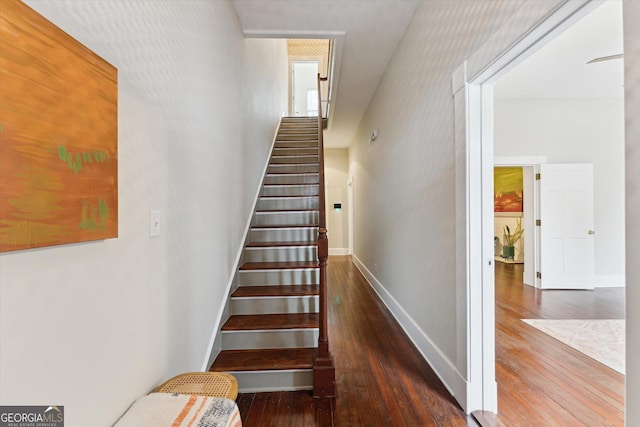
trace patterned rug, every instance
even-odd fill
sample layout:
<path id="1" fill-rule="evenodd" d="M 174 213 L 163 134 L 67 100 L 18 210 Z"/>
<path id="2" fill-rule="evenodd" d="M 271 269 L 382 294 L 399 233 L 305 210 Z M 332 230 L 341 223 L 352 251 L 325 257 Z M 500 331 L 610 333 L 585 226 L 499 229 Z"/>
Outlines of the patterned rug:
<path id="1" fill-rule="evenodd" d="M 612 319 L 592 320 L 573 320 L 537 319 L 521 319 L 526 323 L 598 361 L 623 374 L 625 373 L 625 320 Z"/>

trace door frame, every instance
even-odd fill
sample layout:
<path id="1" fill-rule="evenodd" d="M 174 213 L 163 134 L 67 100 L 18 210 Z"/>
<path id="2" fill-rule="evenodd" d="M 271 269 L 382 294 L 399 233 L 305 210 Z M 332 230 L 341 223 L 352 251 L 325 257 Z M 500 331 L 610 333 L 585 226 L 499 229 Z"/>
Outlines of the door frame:
<path id="1" fill-rule="evenodd" d="M 547 162 L 547 157 L 543 155 L 539 156 L 524 156 L 520 157 L 502 156 L 498 156 L 494 157 L 494 167 L 499 167 L 510 166 L 523 168 L 523 197 L 524 201 L 523 224 L 525 240 L 524 247 L 525 256 L 524 263 L 523 283 L 535 287 L 540 287 L 540 281 L 536 276 L 536 272 L 540 271 L 540 252 L 539 235 L 535 226 L 535 221 L 538 217 L 539 209 L 539 195 L 537 183 L 535 176 L 539 171 L 539 165 Z"/>
<path id="2" fill-rule="evenodd" d="M 290 88 L 289 103 L 290 107 L 289 116 L 295 117 L 297 113 L 296 110 L 296 64 L 316 64 L 316 69 L 319 69 L 320 65 L 319 60 L 295 60 L 291 61 L 290 80 Z M 316 72 L 311 74 L 315 79 L 318 73 Z"/>
<path id="3" fill-rule="evenodd" d="M 494 165 L 493 146 L 493 84 L 503 75 L 527 57 L 601 4 L 601 0 L 558 1 L 554 4 L 529 0 L 522 5 L 493 36 L 456 69 L 452 77 L 452 89 L 454 109 L 455 144 L 456 270 L 456 298 L 458 333 L 456 342 L 459 360 L 467 361 L 460 369 L 465 381 L 465 392 L 455 395 L 467 413 L 477 410 L 498 413 L 497 385 L 495 375 L 495 310 L 493 240 L 493 169 Z"/>

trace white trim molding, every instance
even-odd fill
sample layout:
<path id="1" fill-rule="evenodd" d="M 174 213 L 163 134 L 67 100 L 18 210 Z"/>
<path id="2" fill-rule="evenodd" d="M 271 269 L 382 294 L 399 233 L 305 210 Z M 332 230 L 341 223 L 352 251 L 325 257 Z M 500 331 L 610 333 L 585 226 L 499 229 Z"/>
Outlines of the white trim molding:
<path id="1" fill-rule="evenodd" d="M 459 401 L 464 398 L 467 386 L 463 377 L 456 369 L 455 366 L 433 342 L 378 280 L 356 255 L 352 255 L 352 260 L 369 284 L 397 321 L 422 356 L 431 367 L 450 393 Z"/>
<path id="2" fill-rule="evenodd" d="M 257 188 L 252 208 L 249 213 L 245 228 L 244 234 L 245 238 L 242 243 L 238 251 L 234 260 L 234 266 L 226 286 L 224 297 L 221 302 L 217 317 L 213 329 L 212 334 L 201 370 L 204 372 L 208 371 L 209 367 L 213 361 L 212 357 L 215 348 L 216 338 L 221 327 L 222 317 L 226 313 L 225 308 L 228 302 L 230 293 L 242 258 L 249 234 L 251 224 L 258 200 L 263 184 L 277 137 L 278 131 L 282 122 L 281 117 L 275 130 L 270 148 L 263 168 L 262 177 Z"/>
<path id="3" fill-rule="evenodd" d="M 497 385 L 495 379 L 495 316 L 493 254 L 492 242 L 493 226 L 493 105 L 492 86 L 496 80 L 602 2 L 601 0 L 547 1 L 528 0 L 487 42 L 462 62 L 452 75 L 451 89 L 454 100 L 455 153 L 456 257 L 457 360 L 459 369 L 466 365 L 466 372 L 462 372 L 467 384 L 466 401 L 456 397 L 467 413 L 477 410 L 497 412 Z"/>
<path id="4" fill-rule="evenodd" d="M 329 248 L 329 256 L 336 256 L 349 255 L 349 248 Z"/>

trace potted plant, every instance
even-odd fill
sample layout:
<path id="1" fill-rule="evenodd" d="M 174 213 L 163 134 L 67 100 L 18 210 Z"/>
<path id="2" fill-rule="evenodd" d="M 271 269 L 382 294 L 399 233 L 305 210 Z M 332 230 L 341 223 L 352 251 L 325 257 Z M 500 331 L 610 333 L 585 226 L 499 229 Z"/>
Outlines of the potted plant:
<path id="1" fill-rule="evenodd" d="M 515 251 L 515 245 L 521 238 L 523 234 L 523 231 L 520 219 L 516 219 L 516 228 L 512 233 L 508 225 L 504 225 L 503 246 L 502 257 L 506 259 L 514 260 Z"/>

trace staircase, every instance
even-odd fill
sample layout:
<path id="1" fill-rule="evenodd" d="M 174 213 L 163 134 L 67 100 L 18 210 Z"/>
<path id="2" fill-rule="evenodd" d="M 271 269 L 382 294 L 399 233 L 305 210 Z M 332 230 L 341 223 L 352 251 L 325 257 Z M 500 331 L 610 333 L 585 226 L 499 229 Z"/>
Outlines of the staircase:
<path id="1" fill-rule="evenodd" d="M 282 118 L 244 250 L 243 259 L 236 276 L 237 288 L 232 292 L 228 306 L 230 315 L 221 328 L 222 348 L 209 370 L 231 372 L 238 380 L 241 391 L 293 390 L 313 388 L 313 371 L 319 336 L 319 287 L 320 279 L 318 255 L 319 195 L 319 177 L 318 120 L 314 118 Z"/>

